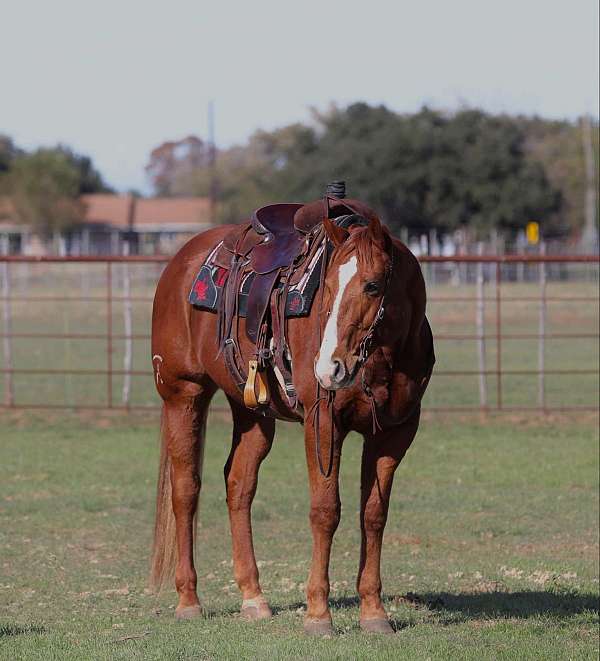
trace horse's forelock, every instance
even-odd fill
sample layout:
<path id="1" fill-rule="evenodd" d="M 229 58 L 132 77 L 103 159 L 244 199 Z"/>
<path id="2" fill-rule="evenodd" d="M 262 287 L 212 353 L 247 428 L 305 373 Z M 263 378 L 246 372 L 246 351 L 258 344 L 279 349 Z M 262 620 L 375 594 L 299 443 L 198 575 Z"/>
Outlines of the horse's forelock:
<path id="1" fill-rule="evenodd" d="M 349 237 L 339 249 L 340 260 L 345 261 L 351 255 L 356 255 L 359 266 L 368 266 L 373 264 L 377 254 L 386 253 L 378 243 L 374 241 L 368 227 L 359 227 L 351 228 Z"/>

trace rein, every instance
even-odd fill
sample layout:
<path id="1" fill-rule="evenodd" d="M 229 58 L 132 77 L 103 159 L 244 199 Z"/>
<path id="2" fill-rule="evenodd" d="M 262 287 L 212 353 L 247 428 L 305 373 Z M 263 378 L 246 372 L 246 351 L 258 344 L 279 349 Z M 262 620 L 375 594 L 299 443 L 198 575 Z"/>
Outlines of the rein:
<path id="1" fill-rule="evenodd" d="M 333 402 L 335 398 L 335 391 L 328 391 L 326 396 L 321 395 L 321 387 L 317 378 L 316 381 L 316 398 L 308 414 L 313 416 L 313 427 L 315 434 L 315 451 L 320 474 L 327 479 L 331 474 L 333 466 L 334 426 Z M 324 469 L 321 457 L 320 438 L 320 405 L 323 400 L 327 401 L 327 406 L 330 416 L 330 437 L 329 458 L 327 470 Z M 328 240 L 326 234 L 323 238 L 324 245 L 321 259 L 322 259 L 319 284 L 320 310 L 322 311 L 323 307 L 325 272 L 327 267 L 328 257 Z M 322 335 L 321 324 L 319 320 L 318 327 L 318 334 L 319 350 L 322 342 Z M 326 195 L 324 201 L 326 209 L 326 216 L 329 217 L 329 205 L 327 196 Z"/>
<path id="2" fill-rule="evenodd" d="M 329 389 L 326 396 L 321 394 L 321 386 L 317 378 L 316 387 L 316 398 L 308 414 L 313 416 L 313 426 L 315 433 L 315 451 L 320 474 L 327 479 L 332 473 L 334 454 L 334 416 L 333 405 L 335 398 L 335 391 Z M 373 341 L 377 328 L 381 323 L 385 314 L 386 297 L 394 266 L 394 249 L 392 245 L 390 263 L 386 270 L 384 286 L 378 309 L 374 318 L 358 348 L 358 364 L 361 371 L 361 383 L 363 391 L 369 399 L 371 407 L 374 434 L 382 428 L 377 417 L 376 406 L 372 390 L 366 382 L 364 374 L 364 367 L 373 349 Z M 325 470 L 321 456 L 320 421 L 320 405 L 322 401 L 326 401 L 330 419 L 330 437 L 329 456 L 327 468 Z M 319 286 L 320 292 L 320 309 L 323 309 L 324 286 L 325 274 L 328 258 L 327 239 L 325 236 Z M 329 198 L 325 196 L 324 201 L 327 217 L 329 217 Z M 321 323 L 318 323 L 318 329 L 319 349 L 322 342 Z"/>

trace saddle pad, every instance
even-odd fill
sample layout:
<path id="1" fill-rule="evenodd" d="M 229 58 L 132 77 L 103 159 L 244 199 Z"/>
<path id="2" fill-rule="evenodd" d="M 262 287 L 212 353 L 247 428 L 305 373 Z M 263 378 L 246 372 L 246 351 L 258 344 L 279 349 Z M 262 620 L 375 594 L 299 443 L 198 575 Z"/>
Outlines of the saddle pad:
<path id="1" fill-rule="evenodd" d="M 215 263 L 215 256 L 218 252 L 219 244 L 209 255 L 197 274 L 188 297 L 189 303 L 198 309 L 214 312 L 218 311 L 224 288 L 230 271 Z M 308 268 L 301 279 L 289 288 L 286 301 L 285 312 L 286 317 L 300 317 L 309 315 L 315 294 L 319 285 L 321 265 L 321 250 L 317 250 Z M 242 317 L 246 317 L 249 293 L 255 274 L 251 271 L 242 279 L 238 299 L 238 314 Z"/>

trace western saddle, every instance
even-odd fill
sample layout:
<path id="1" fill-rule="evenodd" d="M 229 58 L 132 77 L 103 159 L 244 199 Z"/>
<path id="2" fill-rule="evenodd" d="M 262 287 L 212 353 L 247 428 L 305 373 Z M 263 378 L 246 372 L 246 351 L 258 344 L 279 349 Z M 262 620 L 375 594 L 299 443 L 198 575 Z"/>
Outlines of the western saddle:
<path id="1" fill-rule="evenodd" d="M 321 290 L 331 248 L 321 221 L 326 217 L 342 227 L 358 224 L 366 225 L 375 214 L 369 207 L 356 200 L 345 200 L 345 182 L 334 182 L 328 185 L 324 198 L 308 204 L 281 203 L 265 206 L 255 211 L 249 222 L 236 226 L 225 237 L 217 252 L 215 264 L 229 271 L 218 307 L 219 321 L 219 346 L 230 374 L 243 395 L 245 405 L 269 415 L 287 416 L 272 400 L 265 371 L 271 368 L 291 408 L 297 410 L 297 395 L 292 378 L 291 358 L 286 339 L 286 323 L 285 306 L 289 288 L 299 282 L 316 264 L 320 266 L 319 286 Z M 247 360 L 247 370 L 240 350 L 238 339 L 240 291 L 248 276 L 252 276 L 248 293 L 246 313 L 246 335 L 255 347 L 253 353 Z"/>

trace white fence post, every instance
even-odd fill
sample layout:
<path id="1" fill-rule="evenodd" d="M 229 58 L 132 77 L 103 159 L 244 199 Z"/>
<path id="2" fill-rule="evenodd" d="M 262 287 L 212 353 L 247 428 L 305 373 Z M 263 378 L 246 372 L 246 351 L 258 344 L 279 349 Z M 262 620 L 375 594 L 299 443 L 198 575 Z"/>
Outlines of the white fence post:
<path id="1" fill-rule="evenodd" d="M 123 262 L 123 296 L 124 330 L 125 340 L 123 365 L 124 373 L 123 378 L 122 401 L 124 406 L 128 407 L 130 403 L 131 383 L 132 355 L 132 314 L 131 291 L 131 284 L 129 266 L 129 262 Z M 123 255 L 128 256 L 130 252 L 129 241 L 123 242 Z"/>
<path id="2" fill-rule="evenodd" d="M 487 408 L 487 402 L 486 358 L 485 341 L 485 309 L 484 286 L 484 264 L 480 260 L 477 264 L 476 291 L 476 297 L 477 301 L 476 308 L 476 317 L 478 352 L 479 378 L 479 391 L 480 405 L 483 409 Z M 477 253 L 480 258 L 483 254 L 484 245 L 480 241 L 477 245 Z"/>
<path id="3" fill-rule="evenodd" d="M 539 266 L 540 300 L 539 307 L 539 318 L 538 331 L 539 335 L 538 346 L 538 403 L 540 408 L 546 410 L 545 401 L 545 344 L 546 322 L 546 264 L 540 261 Z M 541 241 L 539 251 L 540 256 L 546 256 L 546 243 Z"/>
<path id="4" fill-rule="evenodd" d="M 11 337 L 11 304 L 10 297 L 11 293 L 9 263 L 5 260 L 2 264 L 2 289 L 3 311 L 3 346 L 4 368 L 4 404 L 9 407 L 14 406 L 14 401 L 12 348 Z M 4 234 L 0 247 L 0 253 L 4 255 L 8 255 L 9 249 L 8 241 L 8 236 Z"/>

